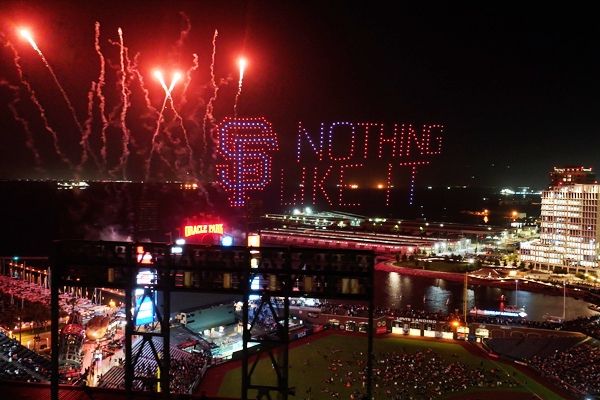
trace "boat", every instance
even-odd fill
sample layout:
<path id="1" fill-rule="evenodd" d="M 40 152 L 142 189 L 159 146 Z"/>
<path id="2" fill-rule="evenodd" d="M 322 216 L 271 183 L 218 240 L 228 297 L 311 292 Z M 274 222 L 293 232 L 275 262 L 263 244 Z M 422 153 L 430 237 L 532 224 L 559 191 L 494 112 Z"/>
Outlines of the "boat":
<path id="1" fill-rule="evenodd" d="M 485 316 L 485 310 L 481 309 L 476 308 L 478 307 L 474 307 L 470 310 L 469 314 L 472 315 L 481 316 Z"/>
<path id="2" fill-rule="evenodd" d="M 516 305 L 505 305 L 502 309 L 501 307 L 501 311 L 512 312 L 523 312 L 525 311 L 523 307 L 519 307 Z"/>
<path id="3" fill-rule="evenodd" d="M 473 307 L 468 314 L 478 316 L 500 316 L 516 318 L 526 318 L 527 314 L 521 309 L 521 311 L 506 311 L 506 308 L 504 311 L 496 310 L 488 310 L 478 309 L 477 307 Z"/>
<path id="4" fill-rule="evenodd" d="M 547 318 L 546 317 L 546 322 L 554 324 L 562 324 L 564 320 L 563 319 L 562 317 L 556 316 L 551 316 Z"/>

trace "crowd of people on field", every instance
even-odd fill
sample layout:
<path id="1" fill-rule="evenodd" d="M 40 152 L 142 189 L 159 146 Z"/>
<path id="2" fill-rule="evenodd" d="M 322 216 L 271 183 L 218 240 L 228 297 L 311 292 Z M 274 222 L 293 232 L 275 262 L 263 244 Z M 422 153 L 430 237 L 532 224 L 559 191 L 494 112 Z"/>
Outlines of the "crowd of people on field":
<path id="1" fill-rule="evenodd" d="M 473 387 L 492 388 L 500 386 L 515 387 L 526 385 L 517 373 L 509 374 L 496 368 L 488 368 L 481 363 L 477 365 L 461 362 L 455 353 L 449 358 L 431 349 L 408 354 L 404 348 L 404 352 L 382 352 L 374 356 L 372 375 L 372 390 L 374 395 L 382 395 L 393 400 L 424 399 L 432 399 L 451 392 L 458 392 Z M 355 388 L 350 398 L 361 399 L 367 383 L 367 357 L 363 353 L 332 350 L 330 354 L 322 354 L 325 359 L 329 356 L 325 382 L 319 391 L 338 398 L 340 387 Z M 310 359 L 305 359 L 305 365 L 310 365 Z M 307 392 L 312 394 L 312 386 Z"/>
<path id="2" fill-rule="evenodd" d="M 554 354 L 547 357 L 541 358 L 535 356 L 528 360 L 531 365 L 537 368 L 552 379 L 563 386 L 568 389 L 574 389 L 582 394 L 590 396 L 595 396 L 600 395 L 600 381 L 598 377 L 600 374 L 600 347 L 584 344 L 564 351 L 558 351 Z"/>

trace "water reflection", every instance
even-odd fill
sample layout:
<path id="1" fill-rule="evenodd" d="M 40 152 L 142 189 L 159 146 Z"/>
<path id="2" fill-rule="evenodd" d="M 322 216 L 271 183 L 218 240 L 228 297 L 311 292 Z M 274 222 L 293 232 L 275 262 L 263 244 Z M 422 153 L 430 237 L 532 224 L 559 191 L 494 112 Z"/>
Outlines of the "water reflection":
<path id="1" fill-rule="evenodd" d="M 440 279 L 414 276 L 401 275 L 395 272 L 375 271 L 375 306 L 397 309 L 413 309 L 434 312 L 442 311 L 443 313 L 462 311 L 464 286 L 462 282 L 453 282 Z M 468 285 L 467 296 L 467 306 L 469 310 L 475 306 L 482 309 L 499 310 L 501 305 L 498 300 L 503 294 L 508 300 L 508 304 L 524 307 L 528 315 L 528 319 L 542 321 L 546 315 L 563 316 L 563 297 L 559 291 L 556 296 L 544 294 L 527 292 L 475 285 Z M 588 303 L 584 301 L 566 297 L 566 316 L 568 320 L 581 316 L 589 316 L 597 314 L 587 308 Z"/>
<path id="2" fill-rule="evenodd" d="M 396 272 L 392 272 L 388 274 L 389 286 L 389 296 L 393 298 L 400 298 L 402 293 L 400 279 L 400 275 Z"/>

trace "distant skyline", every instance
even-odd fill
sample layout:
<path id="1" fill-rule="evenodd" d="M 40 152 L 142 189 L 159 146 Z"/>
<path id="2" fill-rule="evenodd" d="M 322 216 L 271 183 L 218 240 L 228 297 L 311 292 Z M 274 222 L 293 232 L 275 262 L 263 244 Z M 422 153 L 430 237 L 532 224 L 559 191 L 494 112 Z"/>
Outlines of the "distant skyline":
<path id="1" fill-rule="evenodd" d="M 585 9 L 485 4 L 408 4 L 351 6 L 341 1 L 289 3 L 245 1 L 196 2 L 140 2 L 8 1 L 1 17 L 0 42 L 0 179 L 119 177 L 123 166 L 128 177 L 143 180 L 159 113 L 166 94 L 152 73 L 160 67 L 169 85 L 173 70 L 185 75 L 173 92 L 176 109 L 184 121 L 189 143 L 181 133 L 177 117 L 167 103 L 164 125 L 156 137 L 150 176 L 156 180 L 197 175 L 202 179 L 214 171 L 212 135 L 203 131 L 227 117 L 263 117 L 270 122 L 279 142 L 279 163 L 284 167 L 295 150 L 299 122 L 317 133 L 319 125 L 339 122 L 393 124 L 444 125 L 442 154 L 429 157 L 430 164 L 419 169 L 415 184 L 420 187 L 465 185 L 546 188 L 553 166 L 578 165 L 597 168 L 595 150 L 600 145 L 599 56 L 597 12 Z M 127 70 L 127 111 L 125 121 L 120 118 L 123 112 L 118 28 L 122 28 L 125 56 L 134 62 Z M 17 32 L 27 27 L 73 106 L 72 113 L 52 76 L 30 44 Z M 214 75 L 219 91 L 206 125 L 206 105 L 214 95 L 210 71 L 215 29 L 217 30 Z M 24 82 L 28 83 L 58 140 L 55 144 Z M 89 132 L 88 159 L 82 163 L 82 136 L 81 132 Z M 238 58 L 247 59 L 243 85 L 239 85 Z M 99 85 L 105 99 L 107 124 L 101 120 Z M 95 23 L 99 22 L 99 54 L 94 47 Z M 193 169 L 186 166 L 190 149 L 195 156 Z M 101 84 L 101 56 L 106 60 L 104 80 Z M 122 122 L 130 134 L 128 142 L 123 142 Z M 102 155 L 102 127 L 106 137 L 106 155 Z M 14 48 L 18 53 L 22 79 L 16 66 Z M 377 169 L 366 165 L 363 171 L 367 176 Z M 136 70 L 143 79 L 147 98 L 141 88 Z M 92 87 L 92 118 L 87 97 Z M 105 158 L 104 175 L 96 172 Z"/>

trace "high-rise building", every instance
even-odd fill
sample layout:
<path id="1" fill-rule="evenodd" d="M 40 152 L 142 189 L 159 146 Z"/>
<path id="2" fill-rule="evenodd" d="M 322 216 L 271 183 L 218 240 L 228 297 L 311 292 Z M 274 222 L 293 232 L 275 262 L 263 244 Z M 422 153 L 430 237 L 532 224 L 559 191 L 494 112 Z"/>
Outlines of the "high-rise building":
<path id="1" fill-rule="evenodd" d="M 597 272 L 599 263 L 599 231 L 598 216 L 600 212 L 600 185 L 590 184 L 571 184 L 556 186 L 542 193 L 541 216 L 540 238 L 530 242 L 521 243 L 520 257 L 521 261 L 533 264 L 534 269 L 550 271 L 557 267 L 567 268 L 569 273 L 588 272 Z"/>
<path id="2" fill-rule="evenodd" d="M 156 232 L 158 224 L 158 205 L 156 200 L 142 200 L 138 202 L 138 211 L 136 215 L 135 234 L 135 240 L 139 240 L 141 238 L 151 238 Z"/>
<path id="3" fill-rule="evenodd" d="M 592 172 L 592 168 L 585 168 L 581 166 L 566 166 L 563 168 L 554 167 L 553 171 L 550 174 L 550 179 L 549 190 L 557 186 L 581 184 L 597 184 L 596 175 Z"/>

